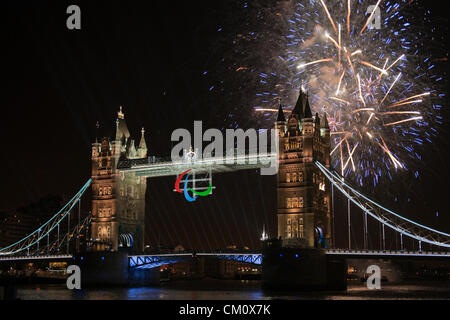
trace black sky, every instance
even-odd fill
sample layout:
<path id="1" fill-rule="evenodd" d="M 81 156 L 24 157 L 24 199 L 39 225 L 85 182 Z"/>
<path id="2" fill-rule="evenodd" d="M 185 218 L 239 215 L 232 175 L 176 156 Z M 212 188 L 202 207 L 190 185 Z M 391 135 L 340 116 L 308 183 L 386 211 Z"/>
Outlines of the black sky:
<path id="1" fill-rule="evenodd" d="M 239 23 L 237 13 L 243 1 L 222 0 L 206 1 L 82 1 L 1 1 L 0 49 L 1 91 L 0 159 L 2 171 L 0 210 L 9 210 L 37 200 L 48 194 L 69 196 L 75 193 L 90 176 L 90 145 L 95 134 L 95 122 L 100 121 L 104 135 L 112 135 L 117 109 L 122 104 L 130 131 L 138 139 L 141 126 L 145 126 L 147 143 L 151 154 L 168 155 L 170 151 L 170 133 L 178 127 L 191 128 L 194 120 L 202 120 L 211 127 L 220 127 L 223 120 L 217 116 L 222 106 L 219 95 L 215 105 L 210 105 L 209 84 L 202 73 L 221 60 L 219 42 L 225 47 L 239 28 L 233 29 L 233 23 Z M 215 195 L 189 207 L 183 199 L 172 192 L 173 179 L 163 178 L 150 181 L 147 194 L 147 239 L 152 245 L 158 241 L 194 247 L 214 248 L 229 244 L 259 246 L 257 239 L 263 224 L 269 225 L 272 235 L 276 234 L 274 213 L 276 199 L 274 177 L 260 177 L 257 171 L 214 176 Z M 399 190 L 399 194 L 414 200 L 402 206 L 402 213 L 449 232 L 448 183 L 450 176 L 448 165 L 449 132 L 445 127 L 432 152 L 424 157 L 425 175 L 409 190 Z M 80 5 L 82 12 L 82 30 L 70 32 L 66 27 L 66 7 L 71 4 Z M 448 28 L 442 21 L 448 21 L 438 1 L 432 1 L 431 7 L 439 24 L 437 36 L 446 35 Z M 217 33 L 217 28 L 227 26 L 223 33 Z M 435 219 L 435 211 L 440 211 L 439 220 Z"/>

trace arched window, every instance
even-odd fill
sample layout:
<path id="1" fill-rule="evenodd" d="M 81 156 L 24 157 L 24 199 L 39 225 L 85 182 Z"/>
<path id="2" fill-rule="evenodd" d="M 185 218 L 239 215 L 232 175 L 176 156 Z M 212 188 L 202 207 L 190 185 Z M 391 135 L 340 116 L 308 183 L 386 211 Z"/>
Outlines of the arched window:
<path id="1" fill-rule="evenodd" d="M 304 204 L 303 197 L 299 197 L 298 200 L 299 208 L 303 208 L 304 206 Z"/>
<path id="2" fill-rule="evenodd" d="M 292 182 L 297 182 L 297 173 L 293 173 L 292 175 L 293 177 L 292 178 Z"/>
<path id="3" fill-rule="evenodd" d="M 287 208 L 292 208 L 292 199 L 291 198 L 287 198 Z"/>
<path id="4" fill-rule="evenodd" d="M 298 237 L 298 229 L 297 220 L 294 220 L 293 225 L 293 237 L 296 238 Z"/>
<path id="5" fill-rule="evenodd" d="M 288 173 L 286 175 L 286 182 L 289 183 L 291 182 L 291 175 L 292 174 Z"/>
<path id="6" fill-rule="evenodd" d="M 98 238 L 101 239 L 103 238 L 103 229 L 100 225 L 98 228 Z"/>

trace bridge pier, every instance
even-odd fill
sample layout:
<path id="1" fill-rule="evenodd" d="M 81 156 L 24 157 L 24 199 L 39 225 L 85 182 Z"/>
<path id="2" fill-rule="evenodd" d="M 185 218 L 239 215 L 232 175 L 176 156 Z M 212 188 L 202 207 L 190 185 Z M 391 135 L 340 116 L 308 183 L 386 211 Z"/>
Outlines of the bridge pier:
<path id="1" fill-rule="evenodd" d="M 308 248 L 297 248 L 281 247 L 281 240 L 271 240 L 264 243 L 263 256 L 262 288 L 268 290 L 279 290 L 283 291 L 288 290 L 298 291 L 333 290 L 346 290 L 347 286 L 347 267 L 345 259 L 335 258 L 326 255 L 326 250 L 322 249 Z"/>

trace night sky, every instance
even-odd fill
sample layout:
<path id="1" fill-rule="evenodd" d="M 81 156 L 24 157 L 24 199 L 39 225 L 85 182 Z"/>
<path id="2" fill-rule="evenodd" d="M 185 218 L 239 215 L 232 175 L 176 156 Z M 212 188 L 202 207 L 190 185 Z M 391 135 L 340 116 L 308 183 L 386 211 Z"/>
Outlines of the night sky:
<path id="1" fill-rule="evenodd" d="M 102 135 L 113 136 L 117 110 L 123 105 L 126 120 L 133 138 L 139 139 L 141 126 L 146 127 L 146 140 L 150 155 L 168 156 L 171 148 L 170 135 L 175 128 L 192 128 L 194 120 L 204 120 L 204 127 L 223 127 L 227 107 L 223 102 L 223 92 L 210 91 L 211 79 L 204 76 L 204 71 L 222 63 L 222 52 L 228 50 L 243 22 L 242 1 L 223 0 L 203 1 L 45 1 L 1 1 L 0 35 L 2 46 L 0 51 L 1 91 L 1 123 L 0 127 L 2 178 L 0 189 L 0 210 L 10 210 L 31 203 L 51 193 L 69 198 L 90 178 L 90 153 L 95 134 L 95 122 L 100 121 Z M 213 249 L 232 244 L 259 248 L 258 240 L 264 223 L 273 237 L 276 233 L 276 193 L 275 177 L 262 177 L 256 170 L 236 173 L 213 175 L 213 181 L 216 188 L 213 195 L 189 205 L 183 197 L 173 192 L 174 177 L 148 180 L 146 222 L 147 242 L 153 246 L 160 242 L 167 245 L 182 244 L 188 248 Z M 435 143 L 423 159 L 424 172 L 419 180 L 407 178 L 397 191 L 403 203 L 390 206 L 401 214 L 450 233 L 447 184 L 450 179 L 448 113 L 445 108 L 443 126 Z M 66 28 L 66 7 L 71 4 L 80 5 L 82 13 L 82 30 L 72 32 Z M 438 1 L 431 1 L 437 25 L 436 42 L 448 33 L 447 18 Z M 448 71 L 448 61 L 440 65 L 446 79 Z M 88 212 L 90 204 L 87 198 L 83 205 Z M 248 10 L 259 10 L 249 2 Z M 259 5 L 270 5 L 270 1 L 259 1 Z M 448 52 L 446 45 L 442 42 L 443 51 Z M 375 196 L 384 193 L 379 189 Z M 343 232 L 336 235 L 343 239 Z"/>

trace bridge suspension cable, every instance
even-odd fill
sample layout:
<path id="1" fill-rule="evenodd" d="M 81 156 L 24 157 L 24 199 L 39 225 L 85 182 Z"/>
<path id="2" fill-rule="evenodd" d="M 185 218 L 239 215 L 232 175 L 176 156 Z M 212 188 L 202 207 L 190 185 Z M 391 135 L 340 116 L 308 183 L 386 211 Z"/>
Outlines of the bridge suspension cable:
<path id="1" fill-rule="evenodd" d="M 338 189 L 343 193 L 345 197 L 359 207 L 364 213 L 369 215 L 376 220 L 400 234 L 402 243 L 403 235 L 416 240 L 418 240 L 421 247 L 422 242 L 441 247 L 450 248 L 450 234 L 445 233 L 425 226 L 401 216 L 386 208 L 365 196 L 346 183 L 344 178 L 329 170 L 319 162 L 317 160 L 315 163 L 328 180 Z M 384 236 L 384 226 L 383 228 L 383 238 Z"/>
<path id="2" fill-rule="evenodd" d="M 58 239 L 59 237 L 59 226 L 62 221 L 68 216 L 73 208 L 81 199 L 81 198 L 92 182 L 92 179 L 89 179 L 79 191 L 75 195 L 70 201 L 45 223 L 33 232 L 27 236 L 16 242 L 6 247 L 0 249 L 0 256 L 5 255 L 12 255 L 20 253 L 25 251 L 26 249 L 29 254 L 31 246 L 37 245 L 36 253 L 43 251 L 39 247 L 39 242 L 47 236 L 47 246 L 46 248 L 50 246 L 49 239 L 49 234 L 53 229 L 58 228 Z M 80 226 L 76 226 L 75 228 L 80 228 Z M 66 232 L 70 233 L 70 229 Z"/>

